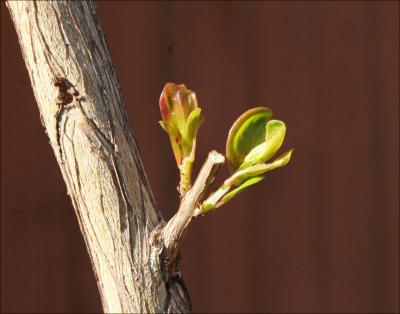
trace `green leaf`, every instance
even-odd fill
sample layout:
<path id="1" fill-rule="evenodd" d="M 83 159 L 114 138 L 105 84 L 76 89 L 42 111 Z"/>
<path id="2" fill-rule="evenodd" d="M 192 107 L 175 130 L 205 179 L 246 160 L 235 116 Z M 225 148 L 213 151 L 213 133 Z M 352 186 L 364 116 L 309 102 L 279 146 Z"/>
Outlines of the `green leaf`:
<path id="1" fill-rule="evenodd" d="M 257 164 L 238 171 L 234 173 L 231 177 L 224 181 L 224 185 L 230 186 L 234 185 L 238 186 L 250 178 L 262 175 L 268 171 L 284 166 L 289 162 L 293 151 L 293 148 L 279 157 L 271 163 L 265 164 Z"/>
<path id="2" fill-rule="evenodd" d="M 164 87 L 162 92 L 160 96 L 159 102 L 160 110 L 162 118 L 165 123 L 169 123 L 171 118 L 170 113 L 172 109 L 172 105 L 170 100 L 169 93 L 170 89 L 174 87 L 176 85 L 172 83 L 167 83 Z"/>
<path id="3" fill-rule="evenodd" d="M 212 210 L 216 208 L 218 203 L 223 196 L 229 191 L 230 188 L 231 187 L 223 184 L 214 192 L 210 194 L 210 196 L 201 204 L 202 214 L 204 215 L 208 213 Z"/>
<path id="4" fill-rule="evenodd" d="M 173 152 L 178 166 L 181 165 L 182 161 L 183 158 L 181 149 L 179 143 L 180 142 L 179 139 L 180 134 L 179 133 L 177 134 L 178 138 L 176 138 L 170 134 L 170 140 Z"/>
<path id="5" fill-rule="evenodd" d="M 201 108 L 195 108 L 189 115 L 186 121 L 184 130 L 183 135 L 183 139 L 189 143 L 194 142 L 192 141 L 196 138 L 197 132 L 200 126 L 203 121 L 203 119 L 201 115 Z"/>
<path id="6" fill-rule="evenodd" d="M 167 125 L 164 121 L 160 120 L 162 121 L 159 121 L 159 123 L 163 130 L 168 133 L 168 129 Z"/>
<path id="7" fill-rule="evenodd" d="M 261 181 L 266 177 L 262 176 L 257 176 L 249 179 L 242 183 L 241 185 L 225 195 L 226 196 L 222 197 L 220 201 L 218 202 L 217 207 L 219 207 L 221 206 L 230 200 L 240 192 L 245 189 L 252 185 L 253 185 Z"/>
<path id="8" fill-rule="evenodd" d="M 267 122 L 266 128 L 265 141 L 252 149 L 246 156 L 242 164 L 238 169 L 243 169 L 252 165 L 266 162 L 268 160 L 278 151 L 282 144 L 285 137 L 286 129 L 284 122 L 277 120 L 271 120 Z"/>
<path id="9" fill-rule="evenodd" d="M 162 93 L 160 97 L 160 109 L 163 120 L 168 124 L 174 124 L 177 129 L 182 133 L 184 125 L 185 119 L 185 110 L 186 112 L 190 109 L 184 107 L 184 103 L 187 103 L 188 91 L 183 84 L 179 85 L 172 83 L 167 83 L 164 87 Z"/>
<path id="10" fill-rule="evenodd" d="M 196 96 L 194 92 L 186 88 L 185 84 L 181 84 L 176 86 L 178 87 L 177 96 L 178 98 L 184 113 L 184 118 L 187 119 L 189 115 L 193 110 L 197 108 L 197 101 Z"/>
<path id="11" fill-rule="evenodd" d="M 229 133 L 226 146 L 226 156 L 232 170 L 236 170 L 242 163 L 246 155 L 256 146 L 265 141 L 266 127 L 266 123 L 272 116 L 272 111 L 265 107 L 259 107 L 248 110 L 244 113 L 235 121 L 230 130 Z"/>
<path id="12" fill-rule="evenodd" d="M 201 116 L 201 110 L 198 105 L 195 93 L 187 88 L 184 84 L 166 83 L 161 94 L 159 103 L 162 120 L 160 124 L 170 137 L 171 144 L 178 167 L 180 167 L 184 159 L 190 157 L 193 162 L 194 156 L 194 145 L 196 140 L 197 132 L 203 120 Z"/>
<path id="13" fill-rule="evenodd" d="M 159 121 L 160 126 L 164 129 L 169 136 L 174 156 L 178 165 L 180 165 L 182 160 L 182 156 L 181 149 L 179 144 L 181 140 L 181 136 L 179 132 L 173 124 L 169 124 L 164 121 Z"/>
<path id="14" fill-rule="evenodd" d="M 196 95 L 194 91 L 190 91 L 189 99 L 190 109 L 192 111 L 196 109 L 197 107 L 198 109 L 198 104 Z"/>

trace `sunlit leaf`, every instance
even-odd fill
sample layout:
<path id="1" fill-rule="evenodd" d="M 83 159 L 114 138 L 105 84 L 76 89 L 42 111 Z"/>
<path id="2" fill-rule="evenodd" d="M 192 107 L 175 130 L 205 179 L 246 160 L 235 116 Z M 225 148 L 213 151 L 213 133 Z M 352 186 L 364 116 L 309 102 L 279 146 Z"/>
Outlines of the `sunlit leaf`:
<path id="1" fill-rule="evenodd" d="M 201 114 L 201 110 L 198 106 L 197 99 L 195 93 L 187 88 L 184 84 L 167 83 L 164 87 L 159 102 L 161 115 L 163 120 L 159 122 L 161 126 L 168 134 L 170 139 L 173 152 L 180 172 L 181 178 L 179 189 L 182 197 L 190 187 L 191 171 L 195 156 L 195 146 L 197 133 L 200 126 L 203 121 Z"/>
<path id="2" fill-rule="evenodd" d="M 238 118 L 232 126 L 229 132 L 226 147 L 226 156 L 232 170 L 236 170 L 242 163 L 246 155 L 256 146 L 265 141 L 266 127 L 266 123 L 272 118 L 272 111 L 265 107 L 257 107 L 247 111 Z"/>
<path id="3" fill-rule="evenodd" d="M 268 160 L 278 151 L 282 144 L 285 137 L 286 128 L 285 124 L 281 121 L 277 120 L 271 120 L 267 122 L 266 127 L 265 142 L 262 143 L 253 148 L 245 157 L 243 162 L 239 169 L 243 169 L 252 165 L 265 162 Z"/>
<path id="4" fill-rule="evenodd" d="M 183 135 L 183 139 L 188 142 L 192 141 L 196 136 L 198 130 L 200 126 L 203 121 L 203 119 L 201 116 L 201 108 L 195 108 L 189 115 L 186 121 L 184 130 Z"/>
<path id="5" fill-rule="evenodd" d="M 231 177 L 225 180 L 224 184 L 230 186 L 234 185 L 238 186 L 250 178 L 262 175 L 266 172 L 286 165 L 290 160 L 293 150 L 292 149 L 282 155 L 275 160 L 271 163 L 265 164 L 257 164 L 238 171 L 234 173 Z"/>
<path id="6" fill-rule="evenodd" d="M 162 121 L 159 121 L 160 126 L 162 127 L 164 131 L 166 131 L 168 134 L 168 128 L 166 123 L 165 122 L 161 120 Z"/>
<path id="7" fill-rule="evenodd" d="M 244 182 L 236 188 L 230 192 L 228 193 L 223 197 L 222 197 L 220 201 L 218 202 L 217 207 L 219 207 L 226 203 L 240 192 L 245 189 L 252 185 L 253 185 L 261 181 L 266 177 L 262 176 L 257 176 L 249 179 Z"/>
<path id="8" fill-rule="evenodd" d="M 221 198 L 229 191 L 230 187 L 230 186 L 225 185 L 221 185 L 215 192 L 211 193 L 209 197 L 203 202 L 201 207 L 202 209 L 202 214 L 206 214 L 217 207 L 217 205 Z"/>

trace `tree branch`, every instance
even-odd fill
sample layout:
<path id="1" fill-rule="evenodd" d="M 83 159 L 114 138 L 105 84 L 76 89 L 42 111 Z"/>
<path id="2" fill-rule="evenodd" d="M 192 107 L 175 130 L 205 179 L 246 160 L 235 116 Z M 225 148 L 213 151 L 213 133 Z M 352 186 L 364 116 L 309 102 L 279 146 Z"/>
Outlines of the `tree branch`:
<path id="1" fill-rule="evenodd" d="M 168 276 L 163 272 L 164 264 L 159 248 L 150 244 L 149 236 L 156 226 L 164 223 L 156 207 L 127 115 L 116 74 L 113 68 L 103 32 L 97 17 L 95 3 L 87 1 L 10 1 L 7 3 L 17 34 L 43 124 L 45 128 L 68 190 L 91 260 L 105 312 L 119 313 L 168 312 L 190 312 L 189 296 L 180 275 Z"/>
<path id="2" fill-rule="evenodd" d="M 191 220 L 198 215 L 197 209 L 208 187 L 213 181 L 218 170 L 225 160 L 224 156 L 215 151 L 211 151 L 202 167 L 196 180 L 192 187 L 185 195 L 182 199 L 180 206 L 176 214 L 173 216 L 162 230 L 161 237 L 167 254 L 172 261 L 174 261 L 185 233 Z"/>

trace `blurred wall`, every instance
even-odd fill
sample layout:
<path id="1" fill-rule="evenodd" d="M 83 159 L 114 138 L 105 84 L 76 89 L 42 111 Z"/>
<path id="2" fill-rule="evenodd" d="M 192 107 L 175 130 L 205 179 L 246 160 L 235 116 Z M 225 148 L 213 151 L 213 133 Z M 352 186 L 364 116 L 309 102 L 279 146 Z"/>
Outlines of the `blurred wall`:
<path id="1" fill-rule="evenodd" d="M 337 312 L 399 312 L 399 1 L 315 2 L 105 2 L 98 2 L 98 9 L 134 129 L 159 207 L 166 218 L 170 218 L 178 206 L 175 186 L 178 178 L 168 139 L 159 126 L 158 98 L 165 81 L 183 82 L 196 92 L 206 118 L 199 137 L 196 172 L 210 149 L 223 150 L 228 130 L 235 118 L 248 108 L 257 105 L 267 105 L 274 111 L 275 117 L 286 122 L 288 130 L 283 150 L 295 147 L 293 159 L 288 166 L 270 173 L 266 180 L 245 192 L 214 214 L 194 221 L 184 242 L 182 267 L 195 312 Z M 1 312 L 97 312 L 101 310 L 100 301 L 89 261 L 73 210 L 46 135 L 39 121 L 39 115 L 8 11 L 2 1 L 1 9 Z M 219 182 L 228 175 L 225 169 L 220 174 Z"/>

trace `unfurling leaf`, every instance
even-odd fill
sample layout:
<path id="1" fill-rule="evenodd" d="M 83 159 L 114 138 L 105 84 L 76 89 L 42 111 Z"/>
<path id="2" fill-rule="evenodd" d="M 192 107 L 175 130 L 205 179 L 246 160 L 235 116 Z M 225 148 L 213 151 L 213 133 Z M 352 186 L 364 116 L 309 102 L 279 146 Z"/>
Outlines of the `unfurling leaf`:
<path id="1" fill-rule="evenodd" d="M 212 193 L 210 195 L 201 205 L 202 213 L 204 215 L 208 213 L 214 209 L 218 207 L 218 204 L 222 197 L 229 191 L 231 187 L 229 186 L 223 185 L 219 187 L 219 189 Z"/>
<path id="2" fill-rule="evenodd" d="M 271 163 L 265 164 L 266 163 L 261 164 L 257 164 L 235 172 L 231 177 L 225 180 L 224 184 L 232 186 L 233 185 L 237 186 L 241 184 L 250 178 L 261 175 L 269 171 L 286 165 L 290 160 L 293 150 L 293 148 L 275 160 Z"/>
<path id="3" fill-rule="evenodd" d="M 162 91 L 159 102 L 161 115 L 163 120 L 159 122 L 162 127 L 169 135 L 173 152 L 181 175 L 180 191 L 182 196 L 190 187 L 191 168 L 195 155 L 196 138 L 198 130 L 203 120 L 201 114 L 201 110 L 198 105 L 195 93 L 182 84 L 178 85 L 173 83 L 167 83 Z"/>
<path id="4" fill-rule="evenodd" d="M 285 137 L 286 129 L 284 122 L 277 120 L 270 120 L 272 116 L 272 112 L 267 108 L 263 107 L 257 107 L 249 110 L 240 116 L 235 122 L 231 128 L 228 138 L 226 148 L 226 154 L 233 174 L 213 193 L 202 203 L 202 213 L 206 214 L 216 208 L 220 207 L 235 196 L 242 190 L 263 180 L 266 172 L 286 165 L 290 160 L 293 150 L 290 150 L 270 163 L 266 163 L 270 158 L 274 156 L 281 146 Z"/>
<path id="5" fill-rule="evenodd" d="M 286 129 L 285 125 L 282 121 L 276 120 L 271 120 L 267 122 L 266 126 L 265 141 L 252 149 L 245 157 L 243 162 L 238 169 L 243 169 L 249 166 L 257 164 L 266 162 L 268 160 L 278 151 L 282 144 L 285 136 Z"/>
<path id="6" fill-rule="evenodd" d="M 272 118 L 272 111 L 265 107 L 257 107 L 247 111 L 238 118 L 232 126 L 229 132 L 226 147 L 226 156 L 232 171 L 236 170 L 242 163 L 246 155 L 256 146 L 264 142 L 265 141 L 266 123 Z"/>
<path id="7" fill-rule="evenodd" d="M 225 195 L 226 196 L 222 197 L 220 201 L 218 202 L 217 207 L 219 207 L 226 203 L 240 192 L 248 187 L 257 183 L 261 181 L 266 177 L 262 176 L 257 176 L 249 179 L 242 183 L 241 185 Z"/>
<path id="8" fill-rule="evenodd" d="M 162 121 L 159 121 L 160 126 L 164 129 L 163 130 L 167 132 L 168 134 L 168 129 L 166 123 L 165 122 L 161 120 Z"/>
<path id="9" fill-rule="evenodd" d="M 190 145 L 190 150 L 191 150 L 193 143 L 193 139 L 195 139 L 197 135 L 198 130 L 204 120 L 204 119 L 201 115 L 201 108 L 197 108 L 191 112 L 188 117 L 186 121 L 185 126 L 183 133 L 183 140 Z"/>
<path id="10" fill-rule="evenodd" d="M 200 202 L 199 208 L 202 214 L 206 214 L 216 208 L 221 206 L 245 189 L 263 180 L 266 172 L 286 165 L 290 160 L 293 150 L 287 152 L 270 163 L 265 163 L 273 157 L 280 148 L 284 140 L 286 132 L 286 127 L 284 122 L 277 120 L 272 120 L 272 111 L 265 107 L 256 107 L 245 112 L 236 120 L 230 129 L 226 145 L 226 157 L 232 174 L 216 191 L 212 193 L 204 200 Z M 195 156 L 196 139 L 199 128 L 204 120 L 201 114 L 201 110 L 198 105 L 195 93 L 182 84 L 166 83 L 160 98 L 160 108 L 162 119 L 159 124 L 169 135 L 173 152 L 180 172 L 180 181 L 179 190 L 182 198 L 190 190 L 191 184 L 191 171 Z"/>
<path id="11" fill-rule="evenodd" d="M 271 163 L 265 164 L 258 164 L 245 169 L 236 171 L 231 177 L 224 181 L 224 183 L 202 203 L 202 214 L 204 215 L 221 206 L 230 200 L 240 192 L 248 187 L 257 183 L 264 179 L 264 174 L 268 171 L 284 166 L 289 162 L 293 151 L 292 149 L 282 155 Z M 233 187 L 237 187 L 232 190 L 230 189 Z"/>

